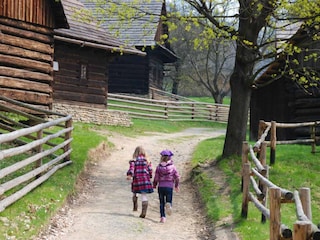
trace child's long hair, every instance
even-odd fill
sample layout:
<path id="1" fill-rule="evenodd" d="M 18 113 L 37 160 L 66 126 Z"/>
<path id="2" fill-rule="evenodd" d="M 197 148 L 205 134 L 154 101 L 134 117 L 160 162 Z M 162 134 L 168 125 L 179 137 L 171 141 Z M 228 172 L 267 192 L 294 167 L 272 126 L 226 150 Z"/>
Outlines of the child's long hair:
<path id="1" fill-rule="evenodd" d="M 142 146 L 138 146 L 138 148 L 137 146 L 133 154 L 133 159 L 135 159 L 140 155 L 144 156 L 145 157 L 146 157 L 146 153 L 143 147 Z"/>

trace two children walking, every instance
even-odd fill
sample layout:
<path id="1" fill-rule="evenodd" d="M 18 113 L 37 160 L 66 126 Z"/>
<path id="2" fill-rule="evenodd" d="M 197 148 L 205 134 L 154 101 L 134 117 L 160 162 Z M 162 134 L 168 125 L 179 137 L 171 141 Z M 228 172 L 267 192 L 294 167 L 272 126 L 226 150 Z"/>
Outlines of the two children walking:
<path id="1" fill-rule="evenodd" d="M 151 162 L 147 160 L 146 151 L 139 145 L 135 150 L 133 154 L 133 159 L 129 161 L 129 169 L 127 172 L 127 179 L 132 181 L 131 189 L 133 194 L 132 198 L 133 204 L 133 211 L 138 211 L 138 199 L 137 194 L 141 194 L 142 207 L 142 211 L 140 215 L 141 218 L 145 218 L 147 211 L 148 205 L 148 201 L 147 194 L 152 193 L 154 188 L 158 188 L 158 193 L 160 205 L 160 222 L 163 223 L 166 221 L 166 213 L 170 216 L 172 208 L 173 188 L 175 188 L 176 192 L 179 192 L 179 181 L 180 177 L 178 172 L 172 160 L 173 153 L 169 150 L 164 150 L 159 154 L 161 155 L 160 162 L 156 168 L 155 174 L 153 182 L 151 182 L 153 171 L 152 167 Z"/>

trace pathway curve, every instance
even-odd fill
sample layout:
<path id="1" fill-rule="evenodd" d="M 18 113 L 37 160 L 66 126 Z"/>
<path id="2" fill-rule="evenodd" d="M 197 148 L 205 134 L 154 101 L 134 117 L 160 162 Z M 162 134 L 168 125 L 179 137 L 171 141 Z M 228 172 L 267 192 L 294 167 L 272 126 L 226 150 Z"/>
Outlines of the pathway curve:
<path id="1" fill-rule="evenodd" d="M 115 147 L 108 155 L 105 145 L 100 146 L 93 155 L 96 159 L 92 160 L 92 167 L 88 170 L 87 177 L 83 183 L 88 183 L 85 191 L 69 205 L 62 209 L 52 222 L 50 229 L 39 238 L 49 240 L 118 240 L 139 239 L 156 240 L 163 239 L 170 240 L 189 239 L 187 240 L 206 239 L 232 240 L 236 239 L 234 235 L 230 234 L 230 230 L 212 233 L 207 226 L 199 205 L 200 199 L 195 193 L 188 178 L 190 171 L 190 159 L 195 146 L 202 140 L 223 135 L 225 131 L 215 131 L 211 129 L 193 128 L 177 133 L 150 133 L 146 136 L 140 136 L 136 139 L 112 133 L 106 133 L 109 141 L 114 143 Z M 139 199 L 139 212 L 132 212 L 132 195 L 130 191 L 130 182 L 126 180 L 126 172 L 128 168 L 128 161 L 137 145 L 144 145 L 154 170 L 160 158 L 160 151 L 167 148 L 174 152 L 173 159 L 181 176 L 180 193 L 174 193 L 173 202 L 173 214 L 167 217 L 167 221 L 163 224 L 159 223 L 159 204 L 157 192 L 148 195 L 149 201 L 149 206 L 146 218 L 139 218 L 141 207 L 141 199 Z"/>

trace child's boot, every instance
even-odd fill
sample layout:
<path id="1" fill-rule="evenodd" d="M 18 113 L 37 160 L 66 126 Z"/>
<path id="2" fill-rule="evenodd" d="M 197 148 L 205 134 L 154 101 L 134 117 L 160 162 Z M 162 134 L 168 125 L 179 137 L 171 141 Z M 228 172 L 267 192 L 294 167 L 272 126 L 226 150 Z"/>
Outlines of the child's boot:
<path id="1" fill-rule="evenodd" d="M 142 211 L 140 215 L 140 218 L 145 218 L 148 206 L 148 201 L 143 201 L 142 204 Z"/>
<path id="2" fill-rule="evenodd" d="M 138 197 L 137 196 L 133 196 L 132 198 L 133 204 L 133 211 L 137 211 L 138 209 Z"/>

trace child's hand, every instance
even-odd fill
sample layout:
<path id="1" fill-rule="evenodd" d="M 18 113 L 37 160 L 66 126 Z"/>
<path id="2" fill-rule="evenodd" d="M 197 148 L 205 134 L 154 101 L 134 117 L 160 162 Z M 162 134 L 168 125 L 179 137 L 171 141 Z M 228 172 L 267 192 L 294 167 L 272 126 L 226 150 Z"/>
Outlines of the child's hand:
<path id="1" fill-rule="evenodd" d="M 132 176 L 131 175 L 127 175 L 126 179 L 129 180 L 133 179 L 132 178 Z"/>
<path id="2" fill-rule="evenodd" d="M 178 194 L 180 192 L 180 188 L 178 187 L 176 187 L 175 190 Z"/>

